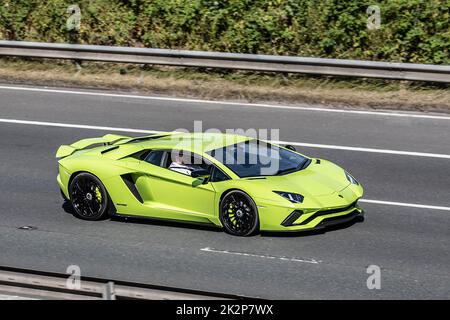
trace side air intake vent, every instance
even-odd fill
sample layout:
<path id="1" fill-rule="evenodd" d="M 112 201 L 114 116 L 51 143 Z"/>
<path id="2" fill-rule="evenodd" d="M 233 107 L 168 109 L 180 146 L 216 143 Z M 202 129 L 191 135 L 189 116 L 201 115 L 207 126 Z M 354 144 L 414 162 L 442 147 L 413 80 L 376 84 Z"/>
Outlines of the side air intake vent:
<path id="1" fill-rule="evenodd" d="M 122 179 L 128 188 L 135 197 L 140 203 L 143 203 L 143 200 L 136 187 L 131 174 L 126 174 L 121 176 Z"/>
<path id="2" fill-rule="evenodd" d="M 293 225 L 293 224 L 303 213 L 303 212 L 299 210 L 294 210 L 281 224 L 282 226 L 287 227 Z"/>

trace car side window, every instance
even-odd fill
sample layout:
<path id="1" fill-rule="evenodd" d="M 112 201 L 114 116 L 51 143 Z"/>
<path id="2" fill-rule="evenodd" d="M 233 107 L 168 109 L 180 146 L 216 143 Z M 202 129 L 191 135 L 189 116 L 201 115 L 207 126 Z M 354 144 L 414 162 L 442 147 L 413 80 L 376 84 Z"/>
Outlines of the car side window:
<path id="1" fill-rule="evenodd" d="M 215 166 L 212 170 L 211 178 L 211 182 L 219 182 L 223 181 L 230 180 L 230 178 L 218 168 L 216 167 Z"/>
<path id="2" fill-rule="evenodd" d="M 188 151 L 178 150 L 172 150 L 167 152 L 168 157 L 164 167 L 177 172 L 190 176 L 192 171 L 202 169 L 210 171 L 211 169 L 211 164 L 199 155 L 192 153 Z"/>
<path id="3" fill-rule="evenodd" d="M 163 150 L 156 150 L 149 152 L 147 156 L 145 157 L 144 161 L 157 166 L 162 166 L 162 162 L 165 151 Z"/>

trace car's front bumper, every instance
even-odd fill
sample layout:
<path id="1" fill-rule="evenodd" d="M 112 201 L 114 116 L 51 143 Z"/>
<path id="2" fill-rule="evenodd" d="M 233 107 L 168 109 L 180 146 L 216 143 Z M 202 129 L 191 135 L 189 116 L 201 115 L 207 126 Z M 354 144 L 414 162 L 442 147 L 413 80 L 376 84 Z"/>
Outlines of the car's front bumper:
<path id="1" fill-rule="evenodd" d="M 353 220 L 357 218 L 363 217 L 364 213 L 361 207 L 358 206 L 356 202 L 355 202 L 350 205 L 342 208 L 338 208 L 322 210 L 310 211 L 310 212 L 297 209 L 291 211 L 281 223 L 274 223 L 266 222 L 262 224 L 260 229 L 263 231 L 307 231 L 317 229 L 321 229 L 335 225 L 345 223 Z"/>
<path id="2" fill-rule="evenodd" d="M 355 210 L 345 215 L 335 217 L 325 218 L 323 220 L 313 227 L 291 228 L 280 229 L 270 230 L 261 230 L 267 232 L 276 232 L 276 233 L 280 232 L 284 233 L 285 232 L 291 232 L 293 233 L 298 232 L 319 231 L 336 226 L 343 225 L 350 222 L 355 221 L 363 221 L 364 217 L 364 210 L 358 211 Z"/>
<path id="3" fill-rule="evenodd" d="M 363 191 L 361 186 L 350 185 L 344 189 L 332 194 L 310 197 L 302 203 L 290 203 L 287 201 L 271 201 L 267 199 L 256 199 L 260 221 L 260 231 L 295 231 L 319 229 L 332 225 L 343 223 L 354 219 L 363 215 L 363 211 L 357 202 L 363 195 Z"/>

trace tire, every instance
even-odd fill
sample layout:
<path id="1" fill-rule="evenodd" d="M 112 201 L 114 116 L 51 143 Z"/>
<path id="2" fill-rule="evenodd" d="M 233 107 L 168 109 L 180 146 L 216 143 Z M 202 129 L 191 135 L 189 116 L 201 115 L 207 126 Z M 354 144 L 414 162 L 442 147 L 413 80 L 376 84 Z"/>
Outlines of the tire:
<path id="1" fill-rule="evenodd" d="M 220 220 L 226 232 L 236 236 L 249 236 L 259 231 L 259 217 L 256 204 L 251 197 L 244 192 L 239 190 L 233 190 L 226 193 L 223 197 L 220 203 L 219 213 L 220 215 Z"/>
<path id="2" fill-rule="evenodd" d="M 69 191 L 70 201 L 73 207 L 75 216 L 80 219 L 92 221 L 100 220 L 106 217 L 108 214 L 111 201 L 105 188 L 101 181 L 95 176 L 89 173 L 80 173 L 73 178 L 69 186 Z"/>

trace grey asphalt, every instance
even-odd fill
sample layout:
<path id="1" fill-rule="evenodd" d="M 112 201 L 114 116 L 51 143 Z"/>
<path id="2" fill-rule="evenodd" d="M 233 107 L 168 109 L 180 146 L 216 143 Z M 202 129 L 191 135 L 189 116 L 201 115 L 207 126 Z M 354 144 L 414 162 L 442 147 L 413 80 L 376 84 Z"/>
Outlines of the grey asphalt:
<path id="1" fill-rule="evenodd" d="M 264 234 L 248 238 L 233 237 L 218 230 L 177 224 L 113 220 L 87 222 L 76 219 L 63 208 L 55 180 L 56 170 L 55 150 L 59 145 L 73 142 L 82 138 L 103 135 L 106 131 L 0 123 L 0 265 L 64 273 L 69 264 L 80 265 L 83 275 L 267 298 L 403 299 L 450 298 L 450 211 L 434 210 L 363 203 L 366 213 L 366 221 L 323 233 L 287 236 Z M 155 130 L 192 129 L 194 120 L 203 120 L 203 128 L 273 128 L 280 129 L 280 140 L 335 145 L 450 154 L 450 120 L 439 120 L 335 113 L 172 101 L 151 100 L 53 93 L 19 91 L 0 89 L 0 118 Z M 442 159 L 313 148 L 297 148 L 303 153 L 332 160 L 348 169 L 365 185 L 366 199 L 444 206 L 450 206 L 450 159 Z M 378 265 L 381 269 L 381 290 L 369 290 L 366 285 L 368 265 Z M 38 228 L 26 231 L 17 229 L 26 225 Z M 294 260 L 317 260 L 316 264 Z M 220 252 L 200 250 L 209 247 Z"/>

